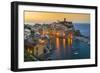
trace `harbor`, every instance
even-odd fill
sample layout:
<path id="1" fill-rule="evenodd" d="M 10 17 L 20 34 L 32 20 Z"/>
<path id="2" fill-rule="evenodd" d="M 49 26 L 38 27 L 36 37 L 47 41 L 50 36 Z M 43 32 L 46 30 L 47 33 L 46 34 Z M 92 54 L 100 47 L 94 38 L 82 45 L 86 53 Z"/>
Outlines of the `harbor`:
<path id="1" fill-rule="evenodd" d="M 24 31 L 25 31 L 24 38 L 24 46 L 25 48 L 24 53 L 24 57 L 26 62 L 29 61 L 39 61 L 54 60 L 58 60 L 75 59 L 85 59 L 90 57 L 90 51 L 89 53 L 90 48 L 89 47 L 90 45 L 89 40 L 90 42 L 89 38 L 83 36 L 79 30 L 77 31 L 74 26 L 72 22 L 71 21 L 67 21 L 65 17 L 63 21 L 58 20 L 57 22 L 53 22 L 49 24 L 40 24 L 38 23 L 33 25 L 25 24 Z M 84 54 L 85 52 L 85 56 Z"/>

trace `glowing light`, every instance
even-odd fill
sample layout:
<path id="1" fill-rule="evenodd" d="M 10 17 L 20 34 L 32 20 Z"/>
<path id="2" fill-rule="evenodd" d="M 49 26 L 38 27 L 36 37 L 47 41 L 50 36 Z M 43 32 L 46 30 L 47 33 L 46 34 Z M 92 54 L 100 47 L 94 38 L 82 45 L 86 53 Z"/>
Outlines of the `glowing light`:
<path id="1" fill-rule="evenodd" d="M 42 44 L 46 43 L 45 42 L 44 40 L 40 39 L 39 38 L 39 42 Z"/>
<path id="2" fill-rule="evenodd" d="M 32 50 L 30 50 L 30 54 L 32 54 Z"/>
<path id="3" fill-rule="evenodd" d="M 68 36 L 68 44 L 71 48 L 72 44 L 73 40 L 72 41 L 73 37 L 73 36 L 71 32 L 70 32 Z"/>
<path id="4" fill-rule="evenodd" d="M 70 45 L 70 38 L 68 36 L 68 45 Z"/>
<path id="5" fill-rule="evenodd" d="M 27 51 L 29 52 L 30 50 L 28 47 Z"/>
<path id="6" fill-rule="evenodd" d="M 28 53 L 32 54 L 34 52 L 29 48 L 27 49 Z"/>
<path id="7" fill-rule="evenodd" d="M 59 32 L 57 32 L 56 34 L 57 38 L 59 36 Z"/>
<path id="8" fill-rule="evenodd" d="M 60 47 L 60 39 L 58 38 L 56 38 L 56 48 L 59 49 Z"/>
<path id="9" fill-rule="evenodd" d="M 65 33 L 63 31 L 63 37 L 65 37 Z"/>
<path id="10" fill-rule="evenodd" d="M 66 47 L 66 40 L 67 39 L 63 38 L 63 45 L 65 49 Z"/>
<path id="11" fill-rule="evenodd" d="M 47 35 L 49 32 L 46 32 Z"/>

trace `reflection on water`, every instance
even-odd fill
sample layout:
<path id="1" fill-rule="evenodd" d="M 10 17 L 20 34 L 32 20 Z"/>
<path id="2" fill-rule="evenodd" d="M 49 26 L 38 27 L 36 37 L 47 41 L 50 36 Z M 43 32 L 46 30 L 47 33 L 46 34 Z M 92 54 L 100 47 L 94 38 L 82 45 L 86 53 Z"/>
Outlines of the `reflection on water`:
<path id="1" fill-rule="evenodd" d="M 68 45 L 71 49 L 72 43 L 72 38 L 73 40 L 72 34 L 69 34 L 68 38 L 63 38 L 65 37 L 62 38 L 56 37 L 56 48 L 59 49 L 60 49 L 61 42 L 63 42 L 63 46 L 65 49 L 67 44 L 66 43 L 68 40 Z M 64 34 L 63 33 L 63 35 L 64 35 Z M 61 39 L 62 39 L 62 40 L 61 41 Z"/>
<path id="2" fill-rule="evenodd" d="M 74 36 L 73 38 L 73 34 L 75 34 L 71 31 L 66 32 L 64 31 L 58 31 L 52 30 L 50 29 L 49 31 L 45 31 L 45 29 L 42 30 L 44 31 L 39 32 L 40 34 L 37 33 L 38 37 L 36 35 L 34 39 L 32 35 L 32 39 L 24 40 L 26 41 L 25 44 L 27 45 L 25 45 L 27 52 L 25 51 L 26 58 L 28 56 L 27 51 L 30 54 L 35 55 L 41 59 L 42 60 L 57 60 L 72 59 L 83 59 L 90 58 L 90 44 L 83 41 L 82 41 L 80 37 L 78 38 L 80 39 L 75 38 L 78 36 Z"/>
<path id="3" fill-rule="evenodd" d="M 72 48 L 72 41 L 73 37 L 71 32 L 68 36 L 68 44 L 69 48 Z"/>
<path id="4" fill-rule="evenodd" d="M 60 39 L 58 38 L 56 38 L 56 47 L 59 51 L 60 47 Z"/>
<path id="5" fill-rule="evenodd" d="M 55 48 L 54 46 L 55 49 L 49 57 L 49 59 L 56 60 L 70 59 L 78 59 L 82 58 L 80 59 L 85 58 L 89 58 L 90 56 L 90 54 L 89 49 L 90 49 L 88 44 L 80 41 L 78 40 L 74 40 L 72 34 L 73 33 L 70 33 L 67 38 L 62 37 L 64 38 L 57 37 L 55 38 L 56 39 L 52 38 L 53 40 L 52 41 L 56 40 L 55 41 Z"/>
<path id="6" fill-rule="evenodd" d="M 63 38 L 63 44 L 64 50 L 66 47 L 66 40 L 67 39 Z"/>
<path id="7" fill-rule="evenodd" d="M 65 35 L 64 33 L 63 36 L 63 38 L 57 37 L 56 36 L 55 42 L 56 40 L 55 45 L 56 45 L 55 48 L 56 48 L 55 52 L 56 58 L 53 59 L 62 59 L 70 57 L 68 56 L 70 53 L 70 48 L 72 48 L 72 35 L 69 34 L 68 38 L 66 38 L 64 37 Z M 54 55 L 53 54 L 53 56 L 54 56 Z"/>

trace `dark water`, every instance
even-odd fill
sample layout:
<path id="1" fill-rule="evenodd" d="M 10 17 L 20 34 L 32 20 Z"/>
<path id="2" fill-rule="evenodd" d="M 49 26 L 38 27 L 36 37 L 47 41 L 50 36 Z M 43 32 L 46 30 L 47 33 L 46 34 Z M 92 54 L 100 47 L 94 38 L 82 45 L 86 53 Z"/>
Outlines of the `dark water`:
<path id="1" fill-rule="evenodd" d="M 57 40 L 56 38 L 55 50 L 52 51 L 48 58 L 48 59 L 55 60 L 62 60 L 77 59 L 86 59 L 90 58 L 90 44 L 89 44 L 85 42 L 80 41 L 80 40 L 75 39 L 71 39 L 73 40 L 72 43 L 73 44 L 70 44 L 66 42 L 68 40 L 66 39 L 62 39 L 58 38 Z M 75 29 L 81 30 L 79 31 L 83 34 L 81 35 L 85 35 L 89 37 L 90 36 L 89 32 L 90 34 L 90 25 L 89 24 L 85 24 L 79 25 L 81 24 L 76 24 L 74 25 Z"/>
<path id="2" fill-rule="evenodd" d="M 86 43 L 82 42 L 78 40 L 74 40 L 72 45 L 70 47 L 67 43 L 66 46 L 66 48 L 64 48 L 62 43 L 60 43 L 60 47 L 55 49 L 56 50 L 53 50 L 51 54 L 48 58 L 54 60 L 60 60 L 73 59 L 86 59 L 90 58 L 90 45 Z"/>
<path id="3" fill-rule="evenodd" d="M 78 24 L 75 23 L 73 24 L 75 29 L 78 30 L 80 30 L 81 34 L 86 36 L 90 36 L 90 24 L 82 24 L 76 23 Z"/>

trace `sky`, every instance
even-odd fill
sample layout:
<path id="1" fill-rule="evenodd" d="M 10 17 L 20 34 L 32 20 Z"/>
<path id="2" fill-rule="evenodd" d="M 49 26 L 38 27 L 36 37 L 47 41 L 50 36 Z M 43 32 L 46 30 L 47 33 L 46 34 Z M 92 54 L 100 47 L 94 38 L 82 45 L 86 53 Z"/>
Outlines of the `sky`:
<path id="1" fill-rule="evenodd" d="M 50 23 L 58 21 L 56 20 L 62 21 L 64 20 L 65 17 L 67 21 L 72 21 L 74 23 L 90 23 L 90 14 L 76 13 L 68 13 L 54 12 L 41 12 L 29 11 L 25 11 L 24 14 L 24 22 L 27 23 Z"/>

